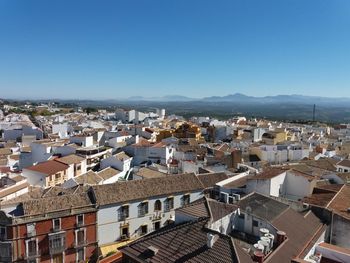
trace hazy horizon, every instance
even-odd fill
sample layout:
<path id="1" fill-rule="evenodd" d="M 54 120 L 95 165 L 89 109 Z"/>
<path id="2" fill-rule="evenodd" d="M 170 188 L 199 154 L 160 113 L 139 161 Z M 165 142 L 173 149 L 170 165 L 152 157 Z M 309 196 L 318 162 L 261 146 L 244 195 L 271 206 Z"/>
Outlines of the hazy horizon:
<path id="1" fill-rule="evenodd" d="M 281 94 L 257 96 L 248 95 L 243 93 L 238 92 L 236 93 L 227 94 L 223 95 L 219 95 L 215 94 L 207 96 L 199 97 L 192 97 L 186 96 L 179 94 L 170 94 L 162 96 L 148 96 L 134 95 L 126 97 L 121 97 L 123 96 L 117 97 L 95 98 L 91 97 L 83 98 L 70 97 L 63 98 L 65 97 L 39 97 L 41 96 L 35 97 L 24 97 L 18 96 L 8 97 L 0 95 L 0 99 L 15 100 L 23 101 L 24 100 L 77 100 L 75 101 L 84 100 L 90 100 L 94 101 L 103 100 L 131 100 L 135 99 L 135 101 L 138 97 L 152 101 L 150 100 L 155 99 L 159 99 L 169 97 L 177 97 L 177 96 L 195 100 L 201 100 L 206 98 L 215 97 L 223 97 L 235 95 L 239 94 L 244 96 L 258 98 L 272 97 L 283 96 L 299 96 L 320 98 L 331 99 L 349 99 L 350 101 L 350 97 L 326 96 L 309 95 L 299 94 Z"/>

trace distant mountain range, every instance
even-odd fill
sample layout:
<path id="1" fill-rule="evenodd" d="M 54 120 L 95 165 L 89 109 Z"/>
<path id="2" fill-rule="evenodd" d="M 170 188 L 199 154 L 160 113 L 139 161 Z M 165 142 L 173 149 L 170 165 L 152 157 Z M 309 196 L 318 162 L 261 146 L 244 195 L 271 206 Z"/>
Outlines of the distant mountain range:
<path id="1" fill-rule="evenodd" d="M 176 102 L 191 101 L 197 100 L 199 99 L 190 98 L 185 96 L 177 95 L 166 95 L 168 96 L 158 97 L 150 97 L 134 96 L 127 98 L 127 100 L 134 101 L 178 101 Z"/>
<path id="2" fill-rule="evenodd" d="M 315 104 L 326 105 L 333 104 L 333 106 L 350 106 L 350 98 L 337 98 L 314 96 L 294 95 L 283 95 L 269 96 L 261 97 L 249 96 L 239 93 L 229 95 L 225 96 L 215 96 L 207 97 L 199 99 L 184 96 L 176 95 L 171 95 L 160 97 L 150 97 L 148 98 L 140 96 L 136 96 L 128 98 L 127 100 L 132 101 L 152 101 L 161 102 L 159 101 L 168 102 L 188 102 L 192 101 L 201 102 L 231 102 L 243 104 L 247 104 L 251 103 L 258 104 L 281 104 L 285 103 L 296 104 Z"/>

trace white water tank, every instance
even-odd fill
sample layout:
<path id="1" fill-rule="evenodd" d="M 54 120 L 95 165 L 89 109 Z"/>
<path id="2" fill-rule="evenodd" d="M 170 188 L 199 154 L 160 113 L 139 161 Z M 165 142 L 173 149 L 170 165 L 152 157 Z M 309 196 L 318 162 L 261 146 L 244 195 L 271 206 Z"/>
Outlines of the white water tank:
<path id="1" fill-rule="evenodd" d="M 274 235 L 270 233 L 269 234 L 265 234 L 265 237 L 268 237 L 270 240 L 270 249 L 274 248 L 273 247 L 274 241 Z"/>
<path id="2" fill-rule="evenodd" d="M 254 251 L 257 251 L 264 252 L 264 246 L 261 244 L 257 243 L 253 245 L 254 249 Z"/>
<path id="3" fill-rule="evenodd" d="M 266 236 L 264 235 L 269 234 L 269 230 L 266 228 L 261 228 L 259 229 L 260 237 Z"/>
<path id="4" fill-rule="evenodd" d="M 269 241 L 261 240 L 260 241 L 259 239 L 258 244 L 260 244 L 264 246 L 264 254 L 266 254 L 271 250 L 269 249 L 270 247 Z"/>

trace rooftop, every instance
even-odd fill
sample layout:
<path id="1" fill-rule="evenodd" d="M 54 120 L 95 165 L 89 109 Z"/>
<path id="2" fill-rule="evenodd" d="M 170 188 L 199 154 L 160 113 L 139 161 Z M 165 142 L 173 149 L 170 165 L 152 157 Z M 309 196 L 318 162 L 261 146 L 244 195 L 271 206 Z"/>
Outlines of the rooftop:
<path id="1" fill-rule="evenodd" d="M 264 171 L 251 178 L 251 179 L 256 180 L 265 180 L 273 178 L 277 176 L 286 172 L 286 170 L 279 168 L 266 168 L 268 169 L 264 169 Z"/>
<path id="2" fill-rule="evenodd" d="M 84 158 L 74 154 L 70 154 L 72 155 L 65 156 L 57 159 L 55 160 L 58 161 L 62 163 L 70 165 L 71 164 L 76 164 L 80 163 L 86 159 Z"/>
<path id="3" fill-rule="evenodd" d="M 61 171 L 63 171 L 69 168 L 70 167 L 66 164 L 53 160 L 54 161 L 51 160 L 40 163 L 39 163 L 36 165 L 31 166 L 24 169 L 24 170 L 28 170 L 38 172 L 46 175 L 50 175 L 55 174 Z"/>
<path id="4" fill-rule="evenodd" d="M 213 199 L 202 197 L 204 198 L 202 198 L 191 203 L 185 206 L 178 209 L 177 208 L 177 212 L 179 212 L 183 214 L 186 214 L 192 217 L 197 219 L 204 218 L 211 218 L 214 222 L 231 213 L 238 209 L 238 205 L 228 204 L 217 201 Z"/>
<path id="5" fill-rule="evenodd" d="M 98 172 L 97 171 L 97 175 L 101 177 L 102 178 L 104 179 L 102 180 L 106 180 L 120 173 L 120 171 L 111 167 L 108 167 L 104 169 Z"/>
<path id="6" fill-rule="evenodd" d="M 222 172 L 217 172 L 219 173 L 206 173 L 198 174 L 197 176 L 204 188 L 208 188 L 213 187 L 219 182 L 229 178 L 227 174 Z"/>
<path id="7" fill-rule="evenodd" d="M 241 249 L 236 247 L 233 241 L 230 237 L 212 232 L 213 233 L 215 241 L 211 249 L 207 245 L 207 236 L 210 231 L 205 228 L 207 221 L 208 220 L 202 219 L 197 221 L 185 223 L 174 227 L 165 228 L 150 234 L 122 248 L 121 249 L 122 253 L 127 255 L 140 262 L 199 262 L 222 263 L 227 262 L 234 263 L 243 262 L 252 262 L 249 257 L 247 257 L 240 259 L 236 249 Z M 156 253 L 148 253 L 150 247 L 155 248 Z M 248 259 L 251 261 L 246 261 Z"/>
<path id="8" fill-rule="evenodd" d="M 145 178 L 157 178 L 166 176 L 170 176 L 169 175 L 158 171 L 159 170 L 152 169 L 148 167 L 141 167 L 136 173 L 135 171 L 135 175 Z"/>
<path id="9" fill-rule="evenodd" d="M 350 186 L 348 185 L 343 185 L 343 186 L 336 195 L 328 206 L 327 208 L 337 214 L 347 219 L 350 219 L 350 213 L 348 210 L 350 207 Z"/>
<path id="10" fill-rule="evenodd" d="M 115 203 L 119 203 L 136 200 L 143 200 L 150 197 L 163 196 L 179 193 L 185 193 L 195 191 L 201 191 L 203 187 L 200 182 L 194 174 L 183 174 L 179 175 L 175 175 L 157 178 L 118 182 L 111 184 L 93 186 L 92 188 L 96 198 L 96 202 L 100 205 L 105 205 Z"/>
<path id="11" fill-rule="evenodd" d="M 247 213 L 251 214 L 268 221 L 272 221 L 279 216 L 290 207 L 288 205 L 278 201 L 266 196 L 257 193 L 253 193 L 248 195 L 240 200 L 237 204 L 241 209 L 241 211 Z"/>
<path id="12" fill-rule="evenodd" d="M 272 263 L 289 262 L 294 258 L 300 257 L 304 257 L 300 255 L 307 251 L 305 250 L 311 245 L 320 237 L 323 231 L 325 231 L 325 227 L 315 215 L 310 211 L 307 214 L 303 215 L 295 211 L 290 207 L 270 222 L 279 230 L 286 233 L 287 238 L 264 262 Z"/>
<path id="13" fill-rule="evenodd" d="M 349 159 L 345 159 L 341 161 L 336 164 L 340 166 L 350 167 L 350 160 Z"/>

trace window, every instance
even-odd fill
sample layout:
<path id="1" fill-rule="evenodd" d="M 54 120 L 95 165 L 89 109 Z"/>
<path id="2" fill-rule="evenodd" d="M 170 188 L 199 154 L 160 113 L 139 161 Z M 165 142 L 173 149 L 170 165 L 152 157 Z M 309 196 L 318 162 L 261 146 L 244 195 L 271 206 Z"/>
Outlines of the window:
<path id="1" fill-rule="evenodd" d="M 148 233 L 148 226 L 146 225 L 142 225 L 140 228 L 140 233 L 141 231 L 140 235 L 144 235 Z"/>
<path id="2" fill-rule="evenodd" d="M 154 222 L 153 226 L 154 224 L 154 230 L 156 230 L 160 229 L 161 223 L 160 221 L 156 221 L 158 222 Z"/>
<path id="3" fill-rule="evenodd" d="M 6 227 L 4 226 L 0 226 L 0 240 L 2 240 L 6 239 Z"/>
<path id="4" fill-rule="evenodd" d="M 148 202 L 143 202 L 139 204 L 138 209 L 138 216 L 141 217 L 146 216 L 144 215 L 148 214 Z"/>
<path id="5" fill-rule="evenodd" d="M 83 249 L 78 249 L 77 252 L 77 261 L 80 262 L 85 260 L 84 249 L 82 248 Z"/>
<path id="6" fill-rule="evenodd" d="M 28 257 L 32 257 L 36 255 L 37 255 L 37 243 L 35 239 L 27 241 L 27 255 Z"/>
<path id="7" fill-rule="evenodd" d="M 35 236 L 36 234 L 35 227 L 35 223 L 29 223 L 31 224 L 27 224 L 27 236 Z"/>
<path id="8" fill-rule="evenodd" d="M 84 225 L 84 215 L 77 215 L 77 225 L 80 226 Z"/>
<path id="9" fill-rule="evenodd" d="M 84 245 L 86 243 L 85 240 L 85 230 L 83 229 L 79 229 L 81 230 L 76 230 L 76 245 L 79 246 Z"/>
<path id="10" fill-rule="evenodd" d="M 76 171 L 80 171 L 81 170 L 81 166 L 82 165 L 78 164 L 76 166 Z"/>
<path id="11" fill-rule="evenodd" d="M 53 230 L 55 231 L 59 231 L 61 228 L 61 222 L 59 218 L 57 219 L 53 219 Z"/>
<path id="12" fill-rule="evenodd" d="M 156 200 L 154 206 L 154 211 L 161 211 L 161 201 L 160 200 Z"/>
<path id="13" fill-rule="evenodd" d="M 55 180 L 59 180 L 61 176 L 60 173 L 56 173 L 55 176 Z"/>
<path id="14" fill-rule="evenodd" d="M 166 199 L 164 203 L 164 209 L 167 213 L 168 212 L 172 209 L 174 208 L 174 198 L 172 197 L 170 197 Z"/>
<path id="15" fill-rule="evenodd" d="M 12 260 L 11 258 L 12 244 L 9 242 L 0 242 L 0 255 L 4 258 L 6 259 L 6 257 L 9 258 L 9 262 L 13 262 L 10 260 Z"/>
<path id="16" fill-rule="evenodd" d="M 65 237 L 65 233 L 56 233 L 52 234 L 49 234 L 49 243 L 50 253 L 53 254 L 57 254 L 62 253 L 65 249 L 65 243 L 66 245 Z"/>
<path id="17" fill-rule="evenodd" d="M 181 206 L 184 206 L 189 204 L 190 202 L 190 196 L 191 195 L 188 194 L 184 195 L 181 199 Z"/>
<path id="18" fill-rule="evenodd" d="M 125 240 L 129 238 L 129 227 L 127 226 L 123 226 L 121 229 L 121 240 Z"/>
<path id="19" fill-rule="evenodd" d="M 129 216 L 129 206 L 127 205 L 123 205 L 125 206 L 120 207 L 118 211 L 118 220 L 121 221 L 122 221 L 128 218 Z"/>
<path id="20" fill-rule="evenodd" d="M 259 222 L 257 220 L 253 220 L 253 227 L 258 227 L 259 226 Z"/>

